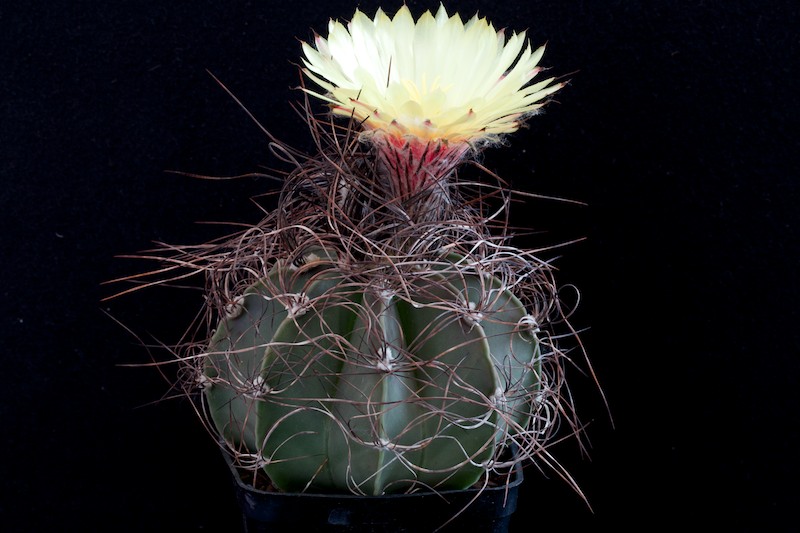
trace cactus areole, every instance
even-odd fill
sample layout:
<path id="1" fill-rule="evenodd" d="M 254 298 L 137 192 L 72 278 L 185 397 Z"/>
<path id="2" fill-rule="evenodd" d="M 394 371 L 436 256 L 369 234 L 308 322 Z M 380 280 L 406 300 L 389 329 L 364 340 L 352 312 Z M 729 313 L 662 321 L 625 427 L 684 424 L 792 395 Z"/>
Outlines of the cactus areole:
<path id="1" fill-rule="evenodd" d="M 206 395 L 212 419 L 230 447 L 238 453 L 256 457 L 275 486 L 285 491 L 334 490 L 373 495 L 408 491 L 415 488 L 457 489 L 472 486 L 485 472 L 513 428 L 524 427 L 530 416 L 540 372 L 538 343 L 522 303 L 495 278 L 453 271 L 460 258 L 448 255 L 441 264 L 420 268 L 402 287 L 370 286 L 341 273 L 335 258 L 318 251 L 306 254 L 303 266 L 276 266 L 269 277 L 250 287 L 219 324 L 205 360 Z"/>

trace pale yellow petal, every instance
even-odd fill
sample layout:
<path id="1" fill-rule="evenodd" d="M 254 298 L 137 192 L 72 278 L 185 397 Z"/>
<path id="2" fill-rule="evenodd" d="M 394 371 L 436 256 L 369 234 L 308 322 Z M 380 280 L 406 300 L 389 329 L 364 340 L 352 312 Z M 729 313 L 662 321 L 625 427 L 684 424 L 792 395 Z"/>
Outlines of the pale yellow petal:
<path id="1" fill-rule="evenodd" d="M 394 135 L 411 135 L 457 141 L 465 141 L 515 131 L 524 118 L 536 112 L 551 94 L 563 87 L 552 78 L 532 83 L 533 79 L 541 69 L 537 66 L 544 52 L 544 46 L 532 50 L 524 32 L 511 34 L 507 39 L 504 32 L 498 32 L 486 18 L 475 15 L 465 23 L 457 13 L 449 15 L 442 3 L 436 13 L 424 12 L 416 22 L 405 4 L 391 18 L 379 9 L 372 19 L 358 9 L 347 25 L 331 20 L 327 37 L 315 36 L 314 45 L 302 43 L 304 71 L 309 79 L 326 91 L 325 95 L 309 90 L 305 91 L 332 104 L 337 115 L 352 113 L 365 122 L 365 128 L 385 129 Z"/>

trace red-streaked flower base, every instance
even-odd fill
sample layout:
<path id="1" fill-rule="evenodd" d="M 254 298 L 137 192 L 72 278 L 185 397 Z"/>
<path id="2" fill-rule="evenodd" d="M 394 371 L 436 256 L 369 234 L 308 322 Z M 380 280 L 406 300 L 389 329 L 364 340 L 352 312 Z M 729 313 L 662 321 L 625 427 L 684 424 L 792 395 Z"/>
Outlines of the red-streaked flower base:
<path id="1" fill-rule="evenodd" d="M 451 174 L 470 150 L 470 146 L 464 142 L 449 143 L 443 140 L 428 140 L 410 136 L 398 136 L 377 132 L 371 138 L 376 149 L 381 172 L 385 172 L 390 181 L 394 197 L 406 199 L 430 187 Z"/>

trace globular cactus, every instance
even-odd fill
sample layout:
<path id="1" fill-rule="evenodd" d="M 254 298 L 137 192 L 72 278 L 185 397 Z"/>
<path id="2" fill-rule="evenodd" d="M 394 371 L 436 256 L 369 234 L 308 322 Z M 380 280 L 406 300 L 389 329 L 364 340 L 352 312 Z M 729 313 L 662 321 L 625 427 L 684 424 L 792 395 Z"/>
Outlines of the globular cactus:
<path id="1" fill-rule="evenodd" d="M 525 431 L 535 406 L 541 378 L 540 344 L 536 336 L 536 322 L 500 280 L 453 253 L 422 263 L 399 277 L 383 275 L 380 266 L 356 274 L 341 265 L 334 252 L 314 248 L 302 255 L 299 266 L 286 261 L 274 265 L 268 276 L 254 284 L 228 308 L 210 342 L 204 362 L 205 395 L 210 417 L 230 448 L 241 457 L 253 457 L 277 488 L 288 491 L 327 490 L 372 494 L 404 492 L 420 488 L 457 489 L 469 487 L 485 474 L 510 437 Z"/>
<path id="2" fill-rule="evenodd" d="M 125 278 L 141 287 L 178 283 L 194 276 L 205 279 L 203 322 L 194 323 L 174 348 L 180 368 L 177 383 L 197 404 L 239 469 L 254 473 L 247 481 L 255 485 L 262 470 L 277 490 L 349 492 L 369 495 L 464 488 L 498 481 L 524 460 L 538 462 L 572 483 L 569 474 L 549 454 L 547 444 L 563 419 L 576 436 L 581 429 L 568 395 L 561 395 L 567 359 L 555 339 L 577 336 L 562 308 L 549 260 L 512 246 L 507 208 L 518 194 L 476 160 L 480 151 L 514 132 L 566 83 L 551 77 L 537 82 L 544 47 L 533 50 L 523 34 L 506 35 L 477 15 L 466 23 L 440 6 L 435 16 L 427 11 L 416 22 L 405 5 L 391 19 L 380 9 L 372 20 L 358 10 L 348 25 L 330 20 L 328 39 L 317 34 L 312 44 L 303 43 L 303 74 L 319 88 L 302 90 L 329 103 L 329 113 L 318 117 L 307 100 L 302 105 L 316 148 L 310 153 L 292 148 L 267 132 L 273 154 L 291 167 L 279 173 L 282 183 L 276 206 L 262 206 L 265 218 L 201 245 L 164 245 L 142 256 L 162 263 L 150 273 Z M 462 164 L 479 175 L 459 175 Z M 330 115 L 349 118 L 345 125 L 334 121 Z"/>

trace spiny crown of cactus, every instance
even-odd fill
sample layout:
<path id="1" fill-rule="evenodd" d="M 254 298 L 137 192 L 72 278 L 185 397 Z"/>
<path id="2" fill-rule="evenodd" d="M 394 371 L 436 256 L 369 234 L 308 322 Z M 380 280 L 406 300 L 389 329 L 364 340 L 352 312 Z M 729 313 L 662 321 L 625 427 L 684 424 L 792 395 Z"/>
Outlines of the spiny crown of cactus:
<path id="1" fill-rule="evenodd" d="M 415 22 L 405 6 L 391 19 L 379 10 L 373 20 L 358 11 L 347 27 L 331 20 L 328 36 L 303 45 L 306 76 L 325 91 L 303 90 L 330 103 L 334 115 L 348 116 L 347 124 L 313 116 L 306 101 L 307 119 L 319 152 L 309 156 L 273 140 L 273 149 L 295 165 L 285 176 L 278 204 L 261 222 L 224 240 L 199 246 L 169 247 L 173 268 L 189 268 L 206 276 L 206 323 L 210 332 L 185 359 L 189 391 L 203 390 L 203 410 L 239 466 L 259 477 L 263 471 L 274 488 L 290 491 L 346 491 L 369 494 L 468 488 L 491 473 L 508 472 L 517 461 L 540 458 L 550 464 L 546 447 L 558 416 L 570 409 L 559 393 L 563 377 L 561 353 L 547 328 L 564 318 L 549 265 L 531 252 L 511 246 L 504 221 L 511 192 L 500 182 L 461 182 L 457 167 L 501 134 L 512 132 L 560 86 L 552 78 L 533 84 L 543 49 L 533 52 L 522 34 L 506 37 L 477 15 L 465 24 L 441 7 L 435 16 L 427 12 Z"/>

